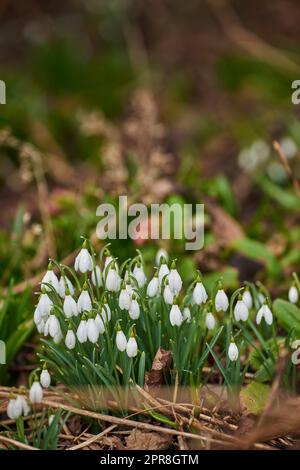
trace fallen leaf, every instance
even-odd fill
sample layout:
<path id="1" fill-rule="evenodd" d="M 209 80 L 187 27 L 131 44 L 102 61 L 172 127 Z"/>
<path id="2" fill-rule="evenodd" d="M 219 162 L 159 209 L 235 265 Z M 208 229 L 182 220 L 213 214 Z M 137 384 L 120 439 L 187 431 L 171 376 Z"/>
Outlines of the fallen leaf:
<path id="1" fill-rule="evenodd" d="M 168 449 L 170 445 L 171 440 L 171 436 L 165 435 L 155 432 L 146 432 L 135 429 L 130 435 L 125 438 L 126 444 L 126 449 L 131 450 L 161 450 Z"/>
<path id="2" fill-rule="evenodd" d="M 148 390 L 152 388 L 158 387 L 163 384 L 164 380 L 163 373 L 169 369 L 171 364 L 172 359 L 172 355 L 171 351 L 164 350 L 163 348 L 159 348 L 155 356 L 153 361 L 151 370 L 146 373 L 145 380 L 145 389 Z"/>
<path id="3" fill-rule="evenodd" d="M 242 390 L 240 395 L 242 407 L 243 407 L 246 414 L 252 414 L 256 415 L 260 414 L 263 410 L 267 402 L 268 397 L 270 392 L 270 385 L 263 384 L 253 381 Z"/>

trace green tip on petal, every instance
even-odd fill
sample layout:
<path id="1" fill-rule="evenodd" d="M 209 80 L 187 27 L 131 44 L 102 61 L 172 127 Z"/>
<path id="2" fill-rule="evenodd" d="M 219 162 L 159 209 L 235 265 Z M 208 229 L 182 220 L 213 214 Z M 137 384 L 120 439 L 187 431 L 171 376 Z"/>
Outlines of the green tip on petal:
<path id="1" fill-rule="evenodd" d="M 54 269 L 53 268 L 53 264 L 51 260 L 49 260 L 48 267 L 47 269 L 50 270 Z"/>
<path id="2" fill-rule="evenodd" d="M 88 290 L 88 285 L 86 281 L 85 281 L 83 285 L 83 290 Z"/>
<path id="3" fill-rule="evenodd" d="M 88 241 L 85 239 L 82 245 L 82 248 L 87 249 L 88 247 Z"/>

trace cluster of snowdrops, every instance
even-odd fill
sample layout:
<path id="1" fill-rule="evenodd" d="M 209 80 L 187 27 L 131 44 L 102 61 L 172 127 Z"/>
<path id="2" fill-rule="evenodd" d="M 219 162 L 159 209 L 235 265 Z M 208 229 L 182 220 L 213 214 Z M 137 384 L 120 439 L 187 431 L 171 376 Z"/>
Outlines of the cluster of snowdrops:
<path id="1" fill-rule="evenodd" d="M 44 365 L 30 376 L 29 397 L 22 388 L 10 398 L 7 410 L 8 418 L 15 419 L 30 412 L 30 404 L 40 403 L 43 398 L 43 389 L 51 385 L 51 375 L 66 385 L 129 385 L 134 382 L 143 385 L 145 371 L 150 370 L 156 352 L 161 348 L 172 352 L 172 370 L 181 384 L 187 383 L 197 385 L 201 382 L 201 370 L 207 361 L 210 352 L 216 360 L 213 350 L 225 327 L 224 353 L 226 365 L 236 376 L 240 375 L 240 349 L 235 338 L 239 336 L 238 325 L 251 321 L 249 317 L 252 311 L 253 322 L 265 328 L 271 328 L 273 323 L 272 305 L 269 296 L 262 290 L 255 292 L 247 285 L 236 290 L 229 298 L 223 287 L 221 278 L 216 284 L 209 296 L 199 271 L 184 293 L 182 279 L 176 267 L 176 259 L 170 263 L 168 253 L 163 249 L 159 249 L 156 256 L 156 263 L 151 279 L 147 279 L 141 253 L 119 266 L 118 260 L 113 257 L 106 245 L 97 257 L 90 243 L 86 239 L 75 260 L 74 269 L 51 261 L 41 283 L 41 288 L 34 314 L 34 320 L 38 331 L 43 337 L 44 346 L 40 357 Z M 294 284 L 290 287 L 288 295 L 290 303 L 297 303 L 299 298 L 298 286 Z"/>

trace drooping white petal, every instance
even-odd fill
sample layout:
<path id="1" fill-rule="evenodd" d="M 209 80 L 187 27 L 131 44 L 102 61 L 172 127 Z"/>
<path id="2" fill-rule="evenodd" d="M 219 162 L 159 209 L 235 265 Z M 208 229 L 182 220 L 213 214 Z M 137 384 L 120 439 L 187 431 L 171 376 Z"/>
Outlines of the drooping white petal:
<path id="1" fill-rule="evenodd" d="M 43 397 L 43 391 L 41 386 L 39 382 L 38 381 L 34 381 L 30 389 L 29 394 L 30 401 L 33 403 L 39 403 L 42 401 Z"/>
<path id="2" fill-rule="evenodd" d="M 70 350 L 74 349 L 76 344 L 76 338 L 74 332 L 70 329 L 69 329 L 66 335 L 65 339 L 65 343 L 66 347 Z"/>
<path id="3" fill-rule="evenodd" d="M 87 337 L 91 343 L 92 342 L 94 344 L 98 341 L 99 335 L 99 330 L 94 319 L 93 318 L 89 318 L 87 322 Z"/>
<path id="4" fill-rule="evenodd" d="M 187 323 L 190 323 L 191 321 L 191 312 L 189 307 L 185 307 L 183 310 L 182 314 L 183 318 L 183 321 L 187 321 Z"/>
<path id="5" fill-rule="evenodd" d="M 206 292 L 205 288 L 202 282 L 197 282 L 194 288 L 193 293 L 193 299 L 196 305 L 200 305 L 206 303 L 208 296 Z"/>
<path id="6" fill-rule="evenodd" d="M 102 279 L 101 268 L 98 266 L 96 266 L 93 270 L 91 276 L 91 280 L 94 286 L 102 287 Z"/>
<path id="7" fill-rule="evenodd" d="M 126 288 L 126 287 L 123 289 L 121 289 L 119 297 L 119 306 L 121 310 L 129 310 L 131 302 L 131 297 Z"/>
<path id="8" fill-rule="evenodd" d="M 77 303 L 77 307 L 78 313 L 81 313 L 86 311 L 88 312 L 92 310 L 92 304 L 90 296 L 87 290 L 84 289 L 81 293 L 78 299 Z"/>
<path id="9" fill-rule="evenodd" d="M 92 271 L 93 267 L 93 262 L 92 257 L 89 252 L 86 248 L 82 248 L 78 255 L 76 257 L 74 267 L 76 271 L 80 271 L 81 273 L 85 273 L 88 271 Z"/>
<path id="10" fill-rule="evenodd" d="M 105 330 L 105 324 L 103 320 L 98 313 L 95 318 L 95 323 L 97 327 L 100 334 L 103 334 Z"/>
<path id="11" fill-rule="evenodd" d="M 235 306 L 234 311 L 234 317 L 236 321 L 241 321 L 239 320 L 246 321 L 248 318 L 249 313 L 247 307 L 243 300 L 238 300 Z"/>
<path id="12" fill-rule="evenodd" d="M 168 276 L 169 286 L 172 293 L 177 297 L 182 287 L 182 280 L 177 270 L 175 269 L 171 269 L 169 274 Z"/>
<path id="13" fill-rule="evenodd" d="M 167 265 L 167 264 L 164 263 L 160 265 L 158 276 L 159 280 L 159 284 L 161 285 L 164 278 L 168 275 L 170 271 Z"/>
<path id="14" fill-rule="evenodd" d="M 115 292 L 119 291 L 121 282 L 120 276 L 115 268 L 108 268 L 108 270 L 105 282 L 106 289 L 111 292 Z"/>
<path id="15" fill-rule="evenodd" d="M 245 304 L 249 310 L 251 309 L 253 304 L 253 300 L 251 294 L 249 290 L 245 290 L 242 295 L 242 299 Z"/>
<path id="16" fill-rule="evenodd" d="M 126 348 L 126 352 L 129 358 L 132 358 L 136 356 L 137 354 L 137 343 L 134 337 L 130 337 L 127 343 Z"/>
<path id="17" fill-rule="evenodd" d="M 177 306 L 176 304 L 172 306 L 169 317 L 171 325 L 174 326 L 181 326 L 183 319 L 182 314 L 180 310 L 178 304 Z"/>
<path id="18" fill-rule="evenodd" d="M 142 264 L 141 266 L 135 265 L 134 269 L 133 270 L 133 276 L 136 280 L 139 287 L 140 288 L 142 288 L 145 284 L 147 280 L 146 276 L 143 269 Z"/>
<path id="19" fill-rule="evenodd" d="M 226 312 L 228 308 L 229 304 L 229 301 L 227 296 L 223 289 L 219 289 L 217 292 L 215 299 L 215 305 L 216 309 L 218 312 L 221 311 Z"/>
<path id="20" fill-rule="evenodd" d="M 229 347 L 228 350 L 228 356 L 230 360 L 230 361 L 234 362 L 235 361 L 238 359 L 239 353 L 237 346 L 234 342 L 231 342 Z"/>
<path id="21" fill-rule="evenodd" d="M 299 298 L 299 294 L 297 289 L 296 286 L 291 286 L 288 292 L 288 298 L 291 303 L 296 304 L 298 302 Z"/>
<path id="22" fill-rule="evenodd" d="M 59 283 L 59 294 L 61 298 L 65 298 L 65 297 L 66 285 L 72 297 L 74 294 L 74 288 L 70 280 L 64 275 L 65 276 L 61 276 Z"/>
<path id="23" fill-rule="evenodd" d="M 165 303 L 171 305 L 173 304 L 174 299 L 174 295 L 171 290 L 168 284 L 167 284 L 164 289 L 163 295 Z"/>
<path id="24" fill-rule="evenodd" d="M 48 317 L 49 314 L 53 305 L 53 303 L 46 293 L 42 293 L 40 296 L 37 306 L 38 309 L 42 317 Z"/>
<path id="25" fill-rule="evenodd" d="M 167 251 L 165 249 L 161 248 L 157 251 L 155 261 L 156 262 L 156 266 L 159 266 L 162 260 L 165 260 L 167 263 L 169 258 Z"/>
<path id="26" fill-rule="evenodd" d="M 129 315 L 132 320 L 136 320 L 139 318 L 140 314 L 140 308 L 138 303 L 136 299 L 133 299 L 131 302 L 129 310 Z"/>
<path id="27" fill-rule="evenodd" d="M 66 318 L 70 318 L 73 316 L 77 316 L 79 312 L 78 311 L 76 302 L 71 295 L 66 295 L 64 301 L 63 306 L 63 310 L 66 317 Z"/>
<path id="28" fill-rule="evenodd" d="M 47 369 L 43 369 L 40 376 L 40 382 L 41 384 L 44 388 L 48 388 L 50 386 L 51 382 L 51 377 Z"/>
<path id="29" fill-rule="evenodd" d="M 118 330 L 116 336 L 116 345 L 118 349 L 118 350 L 122 352 L 126 350 L 127 344 L 127 340 L 125 335 L 122 330 Z"/>
<path id="30" fill-rule="evenodd" d="M 76 334 L 77 338 L 80 343 L 85 343 L 87 340 L 87 324 L 86 320 L 81 320 L 78 327 Z"/>
<path id="31" fill-rule="evenodd" d="M 154 297 L 158 294 L 159 288 L 159 281 L 157 276 L 154 276 L 149 283 L 147 287 L 147 295 L 152 298 L 153 297 Z"/>
<path id="32" fill-rule="evenodd" d="M 212 313 L 210 312 L 208 312 L 205 319 L 206 326 L 208 330 L 213 330 L 215 327 L 215 323 L 216 325 L 215 319 Z"/>

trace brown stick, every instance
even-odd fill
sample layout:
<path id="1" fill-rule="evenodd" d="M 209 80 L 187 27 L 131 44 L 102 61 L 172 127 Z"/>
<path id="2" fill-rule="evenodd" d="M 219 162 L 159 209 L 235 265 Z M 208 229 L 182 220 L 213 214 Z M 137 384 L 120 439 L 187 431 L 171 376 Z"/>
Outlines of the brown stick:
<path id="1" fill-rule="evenodd" d="M 293 175 L 293 173 L 286 157 L 283 152 L 281 147 L 278 141 L 273 141 L 273 147 L 274 149 L 277 153 L 283 166 L 288 177 L 290 181 L 293 185 L 296 195 L 300 198 L 300 187 L 299 183 Z"/>

